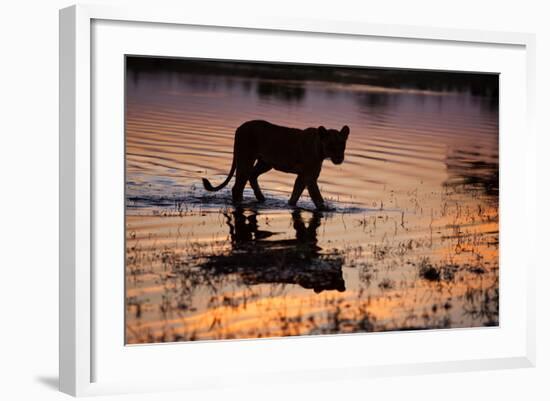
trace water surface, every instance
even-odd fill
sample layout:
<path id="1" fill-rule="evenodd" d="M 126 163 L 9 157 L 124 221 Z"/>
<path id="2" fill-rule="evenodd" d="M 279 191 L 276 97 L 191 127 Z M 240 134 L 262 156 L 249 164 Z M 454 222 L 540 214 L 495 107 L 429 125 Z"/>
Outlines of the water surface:
<path id="1" fill-rule="evenodd" d="M 296 335 L 489 326 L 498 325 L 498 235 L 498 112 L 494 96 L 465 85 L 395 85 L 362 70 L 341 80 L 272 76 L 237 73 L 230 69 L 207 72 L 137 67 L 128 69 L 126 95 L 126 337 L 128 343 L 247 338 Z M 244 204 L 236 209 L 230 202 L 230 185 L 216 194 L 203 190 L 200 177 L 208 177 L 214 185 L 223 181 L 231 166 L 234 130 L 242 123 L 254 119 L 264 119 L 276 124 L 300 128 L 323 126 L 338 129 L 347 124 L 351 129 L 344 164 L 337 166 L 326 160 L 318 184 L 333 212 L 316 212 L 305 191 L 296 208 L 287 207 L 295 176 L 271 170 L 258 179 L 268 202 L 259 205 L 247 186 Z"/>

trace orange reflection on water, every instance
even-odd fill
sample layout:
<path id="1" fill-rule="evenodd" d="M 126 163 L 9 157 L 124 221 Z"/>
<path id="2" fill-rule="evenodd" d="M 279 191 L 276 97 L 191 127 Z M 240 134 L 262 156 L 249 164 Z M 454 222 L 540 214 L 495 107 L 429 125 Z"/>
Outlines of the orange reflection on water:
<path id="1" fill-rule="evenodd" d="M 126 213 L 126 339 L 129 344 L 170 341 L 202 340 L 440 328 L 492 326 L 499 324 L 498 112 L 486 98 L 466 92 L 428 91 L 304 81 L 297 90 L 295 82 L 279 82 L 283 89 L 255 78 L 146 73 L 128 82 L 126 117 L 127 208 Z M 260 184 L 269 201 L 259 206 L 247 188 L 243 208 L 234 208 L 230 201 L 230 186 L 217 193 L 205 193 L 200 180 L 204 176 L 217 183 L 224 180 L 231 164 L 234 131 L 244 120 L 264 119 L 283 125 L 304 128 L 310 126 L 351 127 L 344 164 L 336 166 L 326 160 L 319 181 L 321 191 L 335 211 L 316 213 L 306 193 L 295 211 L 286 205 L 296 177 L 272 170 L 260 177 Z"/>

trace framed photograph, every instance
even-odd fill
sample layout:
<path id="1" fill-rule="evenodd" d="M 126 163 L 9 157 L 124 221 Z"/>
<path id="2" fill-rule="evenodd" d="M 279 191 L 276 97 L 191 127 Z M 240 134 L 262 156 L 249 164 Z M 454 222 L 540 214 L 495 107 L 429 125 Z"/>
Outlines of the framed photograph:
<path id="1" fill-rule="evenodd" d="M 375 25 L 364 23 L 245 17 L 239 20 L 138 8 L 117 9 L 101 6 L 74 6 L 60 11 L 60 389 L 74 395 L 210 388 L 214 386 L 318 380 L 533 366 L 535 361 L 533 255 L 530 251 L 534 209 L 534 134 L 531 129 L 534 79 L 534 36 L 526 34 Z"/>

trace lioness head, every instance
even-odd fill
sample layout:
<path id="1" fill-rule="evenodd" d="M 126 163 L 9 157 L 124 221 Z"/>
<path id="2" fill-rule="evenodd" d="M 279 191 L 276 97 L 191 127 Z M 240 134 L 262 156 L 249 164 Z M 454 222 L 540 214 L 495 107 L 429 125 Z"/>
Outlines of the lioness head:
<path id="1" fill-rule="evenodd" d="M 323 152 L 326 158 L 330 158 L 333 163 L 337 165 L 342 163 L 344 160 L 345 145 L 350 132 L 349 126 L 344 126 L 340 131 L 333 129 L 327 129 L 321 125 L 318 129 L 320 135 Z"/>

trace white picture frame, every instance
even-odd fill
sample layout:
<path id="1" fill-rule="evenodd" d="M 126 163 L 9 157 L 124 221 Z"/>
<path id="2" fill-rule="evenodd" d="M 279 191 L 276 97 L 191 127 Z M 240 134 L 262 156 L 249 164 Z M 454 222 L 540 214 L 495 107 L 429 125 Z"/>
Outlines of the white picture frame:
<path id="1" fill-rule="evenodd" d="M 106 6 L 79 5 L 60 10 L 60 368 L 60 390 L 73 396 L 178 389 L 201 389 L 216 386 L 244 385 L 249 380 L 270 384 L 283 381 L 349 378 L 358 379 L 379 376 L 535 366 L 535 314 L 534 253 L 526 250 L 533 242 L 524 235 L 516 250 L 502 252 L 503 262 L 514 261 L 514 253 L 525 251 L 523 262 L 503 274 L 503 285 L 516 285 L 502 295 L 503 308 L 513 304 L 517 306 L 510 314 L 517 321 L 506 321 L 508 311 L 504 311 L 502 326 L 498 329 L 434 331 L 416 333 L 310 337 L 304 338 L 237 341 L 195 344 L 174 344 L 133 347 L 129 359 L 109 359 L 111 354 L 127 354 L 123 343 L 118 343 L 119 350 L 108 349 L 103 337 L 97 334 L 97 324 L 112 331 L 117 329 L 114 324 L 107 325 L 94 296 L 105 278 L 93 272 L 98 255 L 94 253 L 94 237 L 98 228 L 96 172 L 101 149 L 94 140 L 95 112 L 93 77 L 97 62 L 94 58 L 107 46 L 101 38 L 94 42 L 94 32 L 101 35 L 156 26 L 160 36 L 170 34 L 166 29 L 197 27 L 206 30 L 223 30 L 269 33 L 276 41 L 278 35 L 326 38 L 336 37 L 357 40 L 411 41 L 439 46 L 455 46 L 455 51 L 473 47 L 483 52 L 486 47 L 511 50 L 508 56 L 519 72 L 510 85 L 522 95 L 513 100 L 518 107 L 504 131 L 510 133 L 501 144 L 501 177 L 505 199 L 501 224 L 503 249 L 515 239 L 514 232 L 533 233 L 535 210 L 528 202 L 535 195 L 535 135 L 532 127 L 534 104 L 534 35 L 521 33 L 491 32 L 406 26 L 375 25 L 361 22 L 283 19 L 250 15 L 237 19 L 187 13 L 183 10 L 168 10 L 151 7 L 114 8 Z M 350 355 L 332 361 L 315 361 L 315 352 L 324 346 L 336 349 L 345 343 L 379 342 L 390 337 L 392 342 L 404 340 L 412 347 L 431 341 L 439 341 L 442 335 L 449 341 L 493 343 L 495 348 L 487 352 L 473 351 L 463 358 L 444 355 L 421 361 L 413 354 L 402 360 L 373 356 L 371 361 L 361 361 Z M 169 347 L 179 347 L 177 354 L 185 353 L 187 367 L 204 358 L 224 355 L 226 362 L 231 358 L 252 361 L 251 352 L 266 359 L 281 353 L 282 348 L 306 361 L 293 363 L 292 369 L 284 369 L 285 360 L 271 360 L 272 366 L 239 367 L 237 376 L 232 376 L 228 367 L 209 373 L 198 368 L 184 378 L 164 376 L 134 379 L 115 374 L 122 367 L 116 363 L 134 364 L 141 360 L 148 366 L 173 357 Z M 438 69 L 443 65 L 428 61 L 417 61 L 416 67 Z M 124 42 L 123 35 L 117 34 L 118 40 L 113 40 L 113 52 L 117 43 Z M 465 71 L 473 61 L 465 58 L 461 65 Z M 513 217 L 505 211 L 524 206 Z M 100 371 L 108 365 L 113 367 L 107 376 Z M 503 90 L 501 96 L 510 98 L 512 91 Z M 521 190 L 511 190 L 511 185 L 522 184 Z M 454 352 L 458 356 L 462 351 L 460 343 Z M 487 67 L 493 72 L 500 72 L 499 68 Z"/>

